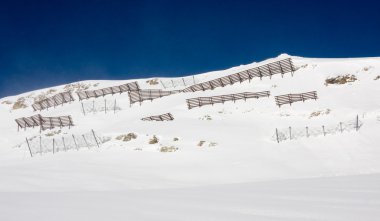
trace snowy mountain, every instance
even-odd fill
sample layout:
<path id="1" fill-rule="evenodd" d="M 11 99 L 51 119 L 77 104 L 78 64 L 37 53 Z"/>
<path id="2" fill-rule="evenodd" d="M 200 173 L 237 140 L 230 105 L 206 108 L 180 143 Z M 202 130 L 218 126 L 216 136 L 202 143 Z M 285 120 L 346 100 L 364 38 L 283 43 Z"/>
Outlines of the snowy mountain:
<path id="1" fill-rule="evenodd" d="M 0 220 L 9 220 L 18 207 L 17 202 L 21 201 L 26 213 L 38 220 L 49 220 L 56 212 L 62 215 L 54 220 L 74 220 L 89 214 L 92 220 L 123 220 L 126 216 L 133 220 L 204 220 L 297 220 L 357 220 L 365 214 L 365 220 L 374 220 L 380 213 L 380 58 L 321 59 L 296 57 L 284 54 L 276 58 L 223 70 L 179 78 L 158 78 L 111 81 L 88 80 L 39 90 L 0 99 L 0 178 Z M 128 92 L 79 100 L 77 92 L 94 90 L 136 82 L 140 89 L 160 89 L 164 91 L 180 91 L 192 85 L 224 77 L 289 58 L 295 68 L 295 72 L 264 77 L 203 91 L 180 92 L 149 101 L 131 104 Z M 71 116 L 74 126 L 42 130 L 37 126 L 23 129 L 18 127 L 15 119 L 37 115 L 45 117 Z M 232 101 L 188 109 L 186 99 L 262 91 L 269 91 L 271 96 Z M 70 91 L 75 101 L 40 111 L 33 111 L 32 104 L 60 93 Z M 303 93 L 316 91 L 318 98 L 277 106 L 274 96 Z M 34 210 L 48 201 L 57 202 L 46 214 L 33 214 Z M 169 121 L 142 121 L 146 117 L 159 115 L 169 113 L 175 118 Z M 342 193 L 328 193 L 334 189 L 342 189 Z M 359 194 L 364 188 L 372 193 Z M 60 192 L 55 200 L 51 193 Z M 74 209 L 84 205 L 82 212 Z M 126 206 L 128 215 L 122 214 Z M 284 198 L 292 199 L 289 205 Z M 74 197 L 74 192 L 83 192 Z M 20 215 L 13 220 L 22 220 Z M 59 209 L 66 208 L 68 214 Z M 20 195 L 27 191 L 30 195 Z"/>

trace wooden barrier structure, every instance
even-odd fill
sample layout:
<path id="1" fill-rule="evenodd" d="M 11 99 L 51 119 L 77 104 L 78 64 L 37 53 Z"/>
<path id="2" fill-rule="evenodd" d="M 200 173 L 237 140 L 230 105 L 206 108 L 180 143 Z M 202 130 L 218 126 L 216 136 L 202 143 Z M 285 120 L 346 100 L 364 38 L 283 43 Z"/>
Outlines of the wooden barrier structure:
<path id="1" fill-rule="evenodd" d="M 253 98 L 267 97 L 271 96 L 269 91 L 263 91 L 261 92 L 246 92 L 234 94 L 223 95 L 208 97 L 201 97 L 186 99 L 188 109 L 191 109 L 195 107 L 201 107 L 207 105 L 212 105 L 218 103 L 223 103 L 227 101 L 245 100 Z"/>
<path id="2" fill-rule="evenodd" d="M 223 87 L 227 85 L 232 85 L 238 82 L 242 83 L 243 81 L 250 80 L 255 77 L 263 78 L 261 77 L 271 77 L 272 75 L 279 74 L 283 75 L 290 72 L 292 73 L 296 70 L 292 62 L 291 58 L 287 58 L 279 61 L 274 62 L 243 71 L 223 77 L 190 86 L 184 89 L 183 92 L 192 92 L 199 91 L 212 90 L 218 87 Z"/>
<path id="3" fill-rule="evenodd" d="M 21 128 L 27 129 L 25 128 L 30 127 L 40 126 L 40 130 L 52 129 L 56 127 L 61 127 L 59 128 L 65 127 L 69 127 L 74 126 L 72 119 L 70 115 L 66 116 L 52 117 L 43 117 L 39 114 L 30 117 L 26 117 L 15 119 L 16 122 L 18 126 L 18 130 Z"/>
<path id="4" fill-rule="evenodd" d="M 146 121 L 170 121 L 174 120 L 174 118 L 172 114 L 171 113 L 167 113 L 165 114 L 159 115 L 146 117 L 141 119 L 141 120 Z"/>
<path id="5" fill-rule="evenodd" d="M 151 101 L 155 99 L 174 94 L 180 93 L 183 91 L 177 90 L 165 91 L 158 89 L 144 89 L 146 90 L 130 91 L 128 93 L 130 101 L 130 105 L 137 102 L 141 103 L 146 100 L 150 100 Z"/>
<path id="6" fill-rule="evenodd" d="M 122 85 L 109 87 L 96 90 L 92 90 L 76 92 L 80 100 L 92 98 L 96 98 L 110 94 L 122 93 L 127 92 L 140 90 L 138 83 L 135 81 L 136 82 L 127 83 Z"/>
<path id="7" fill-rule="evenodd" d="M 39 110 L 40 111 L 46 109 L 47 109 L 50 107 L 55 107 L 59 105 L 62 105 L 69 102 L 74 101 L 74 99 L 71 93 L 72 92 L 61 92 L 63 93 L 59 93 L 53 96 L 42 100 L 34 103 L 32 106 L 34 110 L 35 111 Z"/>
<path id="8" fill-rule="evenodd" d="M 285 104 L 290 104 L 290 105 L 295 102 L 303 101 L 313 99 L 315 100 L 318 99 L 316 91 L 312 91 L 310 92 L 294 94 L 288 94 L 276 96 L 275 97 L 276 104 L 280 107 Z"/>

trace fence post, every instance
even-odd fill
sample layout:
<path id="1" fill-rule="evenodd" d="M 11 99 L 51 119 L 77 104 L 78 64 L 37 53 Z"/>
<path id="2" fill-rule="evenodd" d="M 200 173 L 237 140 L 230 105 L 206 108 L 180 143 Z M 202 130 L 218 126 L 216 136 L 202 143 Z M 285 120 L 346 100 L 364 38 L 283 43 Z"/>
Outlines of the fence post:
<path id="1" fill-rule="evenodd" d="M 341 134 L 343 132 L 342 127 L 342 122 L 340 122 L 340 128 Z"/>
<path id="2" fill-rule="evenodd" d="M 78 146 L 76 142 L 74 134 L 72 134 L 73 140 L 75 144 L 77 150 L 79 150 Z"/>
<path id="3" fill-rule="evenodd" d="M 31 157 L 33 157 L 31 149 L 29 143 L 28 139 L 26 137 L 26 140 L 28 147 Z"/>
<path id="4" fill-rule="evenodd" d="M 92 133 L 96 142 L 96 143 L 98 147 L 99 148 L 100 148 L 97 140 L 93 129 L 92 128 Z"/>
<path id="5" fill-rule="evenodd" d="M 326 135 L 325 130 L 324 124 L 323 126 L 322 124 L 323 133 L 324 137 Z"/>
<path id="6" fill-rule="evenodd" d="M 308 126 L 306 126 L 306 133 L 307 139 L 309 137 Z"/>
<path id="7" fill-rule="evenodd" d="M 116 112 L 116 100 L 115 98 L 114 105 L 114 115 Z"/>
<path id="8" fill-rule="evenodd" d="M 53 137 L 53 154 L 55 154 L 55 139 Z"/>
<path id="9" fill-rule="evenodd" d="M 39 136 L 40 146 L 40 155 L 42 155 L 42 148 L 41 135 Z"/>
<path id="10" fill-rule="evenodd" d="M 292 136 L 291 131 L 291 126 L 289 126 L 289 137 L 291 141 L 292 137 L 291 134 Z"/>
<path id="11" fill-rule="evenodd" d="M 82 136 L 88 148 L 90 149 L 90 145 L 89 147 L 88 143 L 85 138 L 84 133 Z"/>
<path id="12" fill-rule="evenodd" d="M 166 88 L 162 81 L 160 80 L 161 83 L 164 88 L 165 90 Z"/>
<path id="13" fill-rule="evenodd" d="M 106 109 L 107 111 L 106 99 L 104 100 L 105 106 L 105 115 L 107 113 Z"/>
<path id="14" fill-rule="evenodd" d="M 64 139 L 64 137 L 62 137 L 63 144 L 65 152 L 67 151 Z"/>
<path id="15" fill-rule="evenodd" d="M 84 109 L 83 102 L 81 102 L 83 114 L 85 115 L 85 110 Z"/>
<path id="16" fill-rule="evenodd" d="M 278 129 L 276 127 L 276 137 L 278 144 L 279 142 Z"/>
<path id="17" fill-rule="evenodd" d="M 359 123 L 358 114 L 356 117 L 356 131 L 358 131 L 359 127 Z"/>

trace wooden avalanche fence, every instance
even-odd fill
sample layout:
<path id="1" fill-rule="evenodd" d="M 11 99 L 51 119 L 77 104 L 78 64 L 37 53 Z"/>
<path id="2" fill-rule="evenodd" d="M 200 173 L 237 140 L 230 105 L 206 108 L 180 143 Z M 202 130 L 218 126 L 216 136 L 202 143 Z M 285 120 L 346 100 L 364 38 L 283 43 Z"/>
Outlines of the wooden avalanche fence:
<path id="1" fill-rule="evenodd" d="M 114 95 L 112 94 L 120 93 L 120 94 L 125 92 L 136 91 L 140 89 L 138 83 L 136 82 L 130 82 L 132 83 L 127 83 L 122 85 L 109 87 L 96 90 L 92 90 L 76 92 L 80 100 L 92 98 L 95 98 L 111 94 Z"/>
<path id="2" fill-rule="evenodd" d="M 141 119 L 141 120 L 146 121 L 170 121 L 174 120 L 174 118 L 172 114 L 171 113 L 167 113 L 165 114 L 159 115 L 146 117 Z"/>
<path id="3" fill-rule="evenodd" d="M 285 104 L 290 104 L 290 105 L 295 102 L 303 101 L 313 99 L 315 100 L 318 99 L 316 91 L 312 91 L 310 92 L 294 94 L 288 94 L 276 96 L 275 97 L 276 104 L 280 107 Z"/>
<path id="4" fill-rule="evenodd" d="M 71 116 L 48 117 L 42 117 L 39 113 L 38 115 L 34 115 L 30 117 L 26 117 L 15 119 L 16 122 L 18 126 L 18 129 L 21 128 L 27 129 L 25 128 L 30 127 L 40 126 L 40 130 L 52 129 L 56 127 L 61 127 L 59 128 L 65 127 L 69 127 L 74 126 Z"/>
<path id="5" fill-rule="evenodd" d="M 141 103 L 146 100 L 152 100 L 166 96 L 173 95 L 171 94 L 176 94 L 182 92 L 179 90 L 165 91 L 158 89 L 145 89 L 147 90 L 129 91 L 128 93 L 130 101 L 130 105 L 132 105 L 134 103 L 139 102 L 141 106 Z"/>
<path id="6" fill-rule="evenodd" d="M 224 95 L 208 97 L 201 97 L 186 99 L 187 105 L 188 105 L 188 109 L 191 109 L 195 107 L 199 107 L 207 105 L 212 105 L 218 103 L 223 103 L 227 101 L 229 101 L 244 100 L 254 98 L 267 97 L 271 96 L 269 91 L 263 91 L 261 92 L 245 92 L 241 93 Z"/>
<path id="7" fill-rule="evenodd" d="M 63 92 L 58 94 L 57 94 L 52 97 L 44 99 L 38 102 L 35 102 L 32 106 L 34 110 L 35 111 L 40 110 L 47 109 L 50 107 L 55 107 L 59 105 L 73 101 L 74 101 L 74 99 L 71 93 L 72 92 Z"/>
<path id="8" fill-rule="evenodd" d="M 248 80 L 250 80 L 255 77 L 259 77 L 260 78 L 269 76 L 270 78 L 272 75 L 279 74 L 284 75 L 285 73 L 294 72 L 295 68 L 291 60 L 291 58 L 287 58 L 279 61 L 274 62 L 264 65 L 243 71 L 234 74 L 219 78 L 209 81 L 193 85 L 188 87 L 183 90 L 185 92 L 191 92 L 200 91 L 211 90 L 218 87 L 223 87 L 227 85 L 232 85 L 238 82 L 242 82 Z"/>

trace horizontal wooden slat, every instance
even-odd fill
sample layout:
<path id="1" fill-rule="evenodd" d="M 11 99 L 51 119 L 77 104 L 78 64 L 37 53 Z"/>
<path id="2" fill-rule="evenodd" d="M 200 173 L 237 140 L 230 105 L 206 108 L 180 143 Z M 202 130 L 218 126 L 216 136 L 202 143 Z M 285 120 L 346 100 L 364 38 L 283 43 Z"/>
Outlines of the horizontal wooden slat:
<path id="1" fill-rule="evenodd" d="M 269 97 L 271 92 L 267 91 L 262 91 L 264 92 L 246 92 L 234 94 L 221 95 L 217 96 L 207 97 L 201 97 L 186 99 L 187 105 L 188 105 L 188 109 L 191 109 L 195 107 L 200 107 L 206 105 L 212 105 L 218 103 L 223 103 L 227 101 L 245 100 L 247 99 L 265 97 Z"/>

